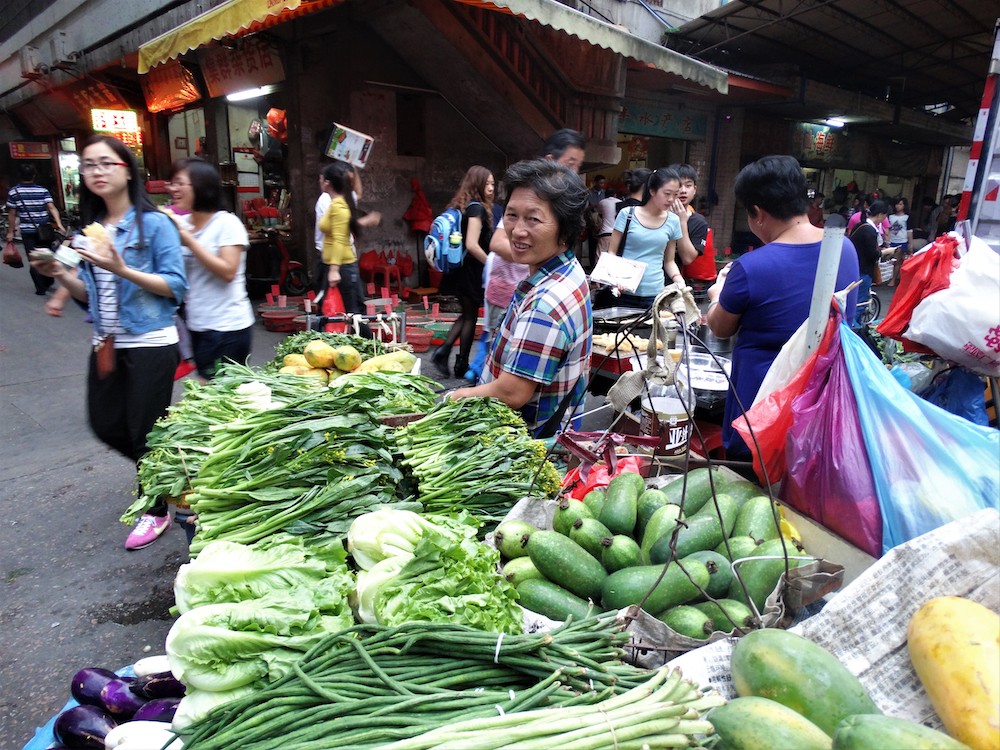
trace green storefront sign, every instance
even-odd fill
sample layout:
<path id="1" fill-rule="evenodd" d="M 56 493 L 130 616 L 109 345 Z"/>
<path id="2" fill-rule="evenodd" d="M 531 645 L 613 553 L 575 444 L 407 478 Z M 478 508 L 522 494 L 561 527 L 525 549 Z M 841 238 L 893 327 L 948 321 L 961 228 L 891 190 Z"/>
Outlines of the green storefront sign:
<path id="1" fill-rule="evenodd" d="M 686 140 L 704 140 L 707 132 L 707 116 L 703 113 L 690 111 L 681 105 L 674 106 L 651 104 L 634 101 L 626 101 L 619 122 L 619 131 L 625 133 Z"/>

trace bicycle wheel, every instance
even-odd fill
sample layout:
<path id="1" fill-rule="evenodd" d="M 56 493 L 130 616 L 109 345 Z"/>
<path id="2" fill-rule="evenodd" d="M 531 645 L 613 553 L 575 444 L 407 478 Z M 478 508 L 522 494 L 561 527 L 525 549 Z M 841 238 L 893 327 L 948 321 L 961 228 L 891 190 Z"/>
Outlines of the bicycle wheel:
<path id="1" fill-rule="evenodd" d="M 877 295 L 873 292 L 870 296 L 868 302 L 857 306 L 862 309 L 859 322 L 863 327 L 874 321 L 880 311 L 880 303 Z"/>
<path id="2" fill-rule="evenodd" d="M 298 267 L 294 267 L 289 269 L 284 281 L 284 290 L 286 294 L 296 296 L 305 294 L 309 287 L 308 277 L 305 269 Z"/>
<path id="3" fill-rule="evenodd" d="M 869 309 L 871 312 L 871 321 L 878 321 L 881 317 L 881 301 L 877 294 L 873 290 L 869 303 Z"/>

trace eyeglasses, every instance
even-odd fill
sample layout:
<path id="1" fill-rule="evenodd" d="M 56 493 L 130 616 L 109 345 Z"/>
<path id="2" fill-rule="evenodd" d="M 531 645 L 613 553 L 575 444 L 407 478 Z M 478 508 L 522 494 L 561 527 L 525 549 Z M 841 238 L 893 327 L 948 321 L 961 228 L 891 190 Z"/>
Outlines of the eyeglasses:
<path id="1" fill-rule="evenodd" d="M 127 167 L 128 163 L 117 161 L 101 161 L 99 162 L 84 162 L 79 166 L 79 171 L 81 175 L 105 173 L 110 173 L 114 167 Z"/>
<path id="2" fill-rule="evenodd" d="M 169 181 L 165 184 L 167 188 L 178 188 L 190 186 L 193 183 L 185 182 Z"/>

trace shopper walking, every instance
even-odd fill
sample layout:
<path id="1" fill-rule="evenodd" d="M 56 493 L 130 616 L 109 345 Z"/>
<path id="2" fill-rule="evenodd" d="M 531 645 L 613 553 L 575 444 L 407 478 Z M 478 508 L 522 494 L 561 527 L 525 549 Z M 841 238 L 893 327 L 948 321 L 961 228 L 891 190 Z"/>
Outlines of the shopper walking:
<path id="1" fill-rule="evenodd" d="M 36 183 L 37 173 L 35 166 L 31 164 L 21 164 L 18 169 L 19 183 L 8 190 L 7 196 L 8 222 L 6 241 L 13 242 L 15 230 L 15 220 L 19 221 L 22 242 L 26 255 L 40 247 L 48 248 L 51 244 L 53 225 L 62 235 L 66 234 L 61 218 L 48 189 Z M 31 266 L 30 275 L 34 285 L 36 295 L 43 296 L 53 286 L 53 280 Z M 44 239 L 49 237 L 49 242 L 39 241 L 40 236 Z"/>
<path id="2" fill-rule="evenodd" d="M 432 354 L 432 362 L 443 377 L 463 378 L 467 372 L 480 309 L 484 300 L 484 266 L 493 231 L 492 207 L 496 181 L 488 168 L 476 165 L 468 169 L 458 189 L 446 207 L 462 211 L 461 230 L 466 253 L 461 265 L 445 274 L 441 286 L 441 293 L 457 296 L 460 306 L 460 315 L 448 331 L 442 345 Z M 456 355 L 453 371 L 449 369 L 450 354 L 457 341 L 460 352 Z"/>
<path id="3" fill-rule="evenodd" d="M 361 225 L 352 193 L 352 166 L 338 161 L 324 168 L 321 183 L 322 189 L 330 195 L 330 203 L 319 223 L 320 229 L 324 236 L 321 274 L 326 278 L 325 288 L 337 288 L 341 295 L 345 311 L 352 314 L 365 314 L 365 294 L 361 279 L 357 253 L 352 240 L 360 236 Z M 370 337 L 372 333 L 367 325 L 361 325 L 361 334 Z"/>
<path id="4" fill-rule="evenodd" d="M 184 305 L 184 321 L 190 334 L 194 362 L 200 378 L 205 381 L 211 378 L 220 362 L 228 360 L 245 364 L 251 353 L 254 312 L 246 291 L 245 267 L 249 236 L 239 217 L 223 209 L 221 177 L 216 168 L 200 157 L 190 157 L 174 162 L 168 184 L 168 190 L 178 214 L 171 214 L 180 233 L 189 288 Z"/>
<path id="5" fill-rule="evenodd" d="M 92 350 L 88 367 L 87 404 L 90 425 L 97 438 L 135 463 L 147 452 L 146 438 L 155 421 L 165 414 L 171 400 L 174 374 L 179 360 L 177 331 L 173 317 L 187 290 L 180 238 L 174 223 L 151 203 L 145 193 L 135 157 L 121 141 L 108 136 L 94 136 L 86 143 L 80 158 L 80 210 L 89 242 L 76 244 L 82 263 L 72 272 L 56 261 L 32 263 L 40 273 L 57 279 L 78 300 L 87 304 L 93 321 Z M 156 541 L 171 524 L 165 501 L 160 503 L 141 518 L 126 540 L 126 550 L 140 549 Z"/>

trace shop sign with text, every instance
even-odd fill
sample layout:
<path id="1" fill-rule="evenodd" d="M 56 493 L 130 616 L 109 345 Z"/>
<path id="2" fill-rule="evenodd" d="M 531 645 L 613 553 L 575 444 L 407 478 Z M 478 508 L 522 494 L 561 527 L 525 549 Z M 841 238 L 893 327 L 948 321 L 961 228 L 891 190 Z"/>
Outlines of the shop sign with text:
<path id="1" fill-rule="evenodd" d="M 38 142 L 13 141 L 9 143 L 10 154 L 13 159 L 49 159 L 52 155 L 49 143 Z"/>
<path id="2" fill-rule="evenodd" d="M 208 48 L 201 51 L 199 58 L 204 79 L 211 98 L 281 82 L 286 77 L 277 47 L 265 40 L 255 39 L 245 39 L 236 50 L 220 46 Z"/>
<path id="3" fill-rule="evenodd" d="M 704 113 L 691 111 L 682 105 L 655 104 L 633 101 L 626 101 L 620 116 L 619 132 L 686 140 L 704 140 L 707 132 L 707 118 Z"/>
<path id="4" fill-rule="evenodd" d="M 800 161 L 807 162 L 843 162 L 847 157 L 847 140 L 841 131 L 827 126 L 804 123 L 800 123 L 798 127 L 793 131 L 794 147 Z"/>

